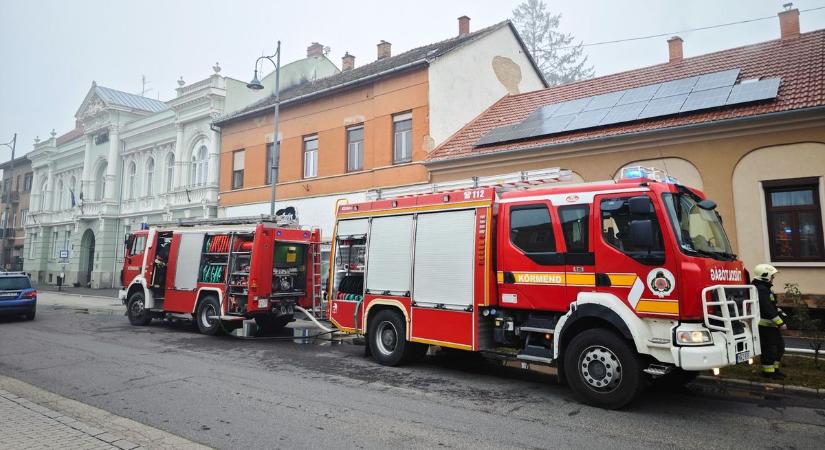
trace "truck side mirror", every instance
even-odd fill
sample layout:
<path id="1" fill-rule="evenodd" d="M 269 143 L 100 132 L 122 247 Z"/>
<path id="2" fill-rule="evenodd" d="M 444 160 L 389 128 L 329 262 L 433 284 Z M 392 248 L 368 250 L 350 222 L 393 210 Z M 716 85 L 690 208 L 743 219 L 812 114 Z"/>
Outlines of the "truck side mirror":
<path id="1" fill-rule="evenodd" d="M 646 220 L 635 220 L 631 222 L 629 226 L 630 240 L 633 246 L 637 248 L 642 248 L 650 250 L 654 247 L 654 230 L 652 221 L 648 219 Z"/>
<path id="2" fill-rule="evenodd" d="M 653 204 L 649 197 L 645 196 L 636 196 L 638 197 L 633 197 L 628 200 L 629 210 L 630 214 L 635 215 L 648 215 L 654 212 Z"/>
<path id="3" fill-rule="evenodd" d="M 706 210 L 712 210 L 716 209 L 717 205 L 713 200 L 705 199 L 707 200 L 703 200 L 697 204 L 701 209 Z"/>

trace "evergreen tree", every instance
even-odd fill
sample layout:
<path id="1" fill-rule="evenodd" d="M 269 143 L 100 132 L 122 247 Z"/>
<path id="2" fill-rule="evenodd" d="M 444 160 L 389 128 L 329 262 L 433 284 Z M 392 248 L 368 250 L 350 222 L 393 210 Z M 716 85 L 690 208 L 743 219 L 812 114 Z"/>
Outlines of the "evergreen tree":
<path id="1" fill-rule="evenodd" d="M 573 45 L 574 37 L 571 33 L 562 33 L 558 31 L 561 14 L 553 14 L 547 10 L 546 4 L 540 0 L 526 0 L 513 10 L 513 16 L 512 20 L 519 32 L 525 44 L 548 83 L 553 86 L 593 77 L 594 73 L 593 67 L 587 64 L 587 56 L 583 55 L 583 49 L 581 43 Z"/>

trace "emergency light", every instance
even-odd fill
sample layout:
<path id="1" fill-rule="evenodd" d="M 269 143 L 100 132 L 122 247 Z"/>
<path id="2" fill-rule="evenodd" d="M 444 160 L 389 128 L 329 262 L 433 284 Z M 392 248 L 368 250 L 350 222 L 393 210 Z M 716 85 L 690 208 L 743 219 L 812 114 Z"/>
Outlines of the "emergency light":
<path id="1" fill-rule="evenodd" d="M 622 168 L 618 178 L 619 180 L 640 179 L 647 179 L 670 184 L 678 184 L 678 179 L 669 175 L 663 170 L 652 167 L 634 166 Z"/>

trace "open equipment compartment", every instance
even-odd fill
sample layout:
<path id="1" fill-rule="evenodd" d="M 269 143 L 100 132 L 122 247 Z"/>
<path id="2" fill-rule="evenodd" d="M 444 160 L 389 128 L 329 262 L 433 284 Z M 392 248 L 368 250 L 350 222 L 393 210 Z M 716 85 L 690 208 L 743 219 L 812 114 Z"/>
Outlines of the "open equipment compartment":
<path id="1" fill-rule="evenodd" d="M 338 225 L 335 253 L 333 285 L 336 299 L 362 301 L 364 292 L 364 279 L 366 264 L 366 254 L 367 232 L 369 224 L 367 219 L 341 220 Z"/>

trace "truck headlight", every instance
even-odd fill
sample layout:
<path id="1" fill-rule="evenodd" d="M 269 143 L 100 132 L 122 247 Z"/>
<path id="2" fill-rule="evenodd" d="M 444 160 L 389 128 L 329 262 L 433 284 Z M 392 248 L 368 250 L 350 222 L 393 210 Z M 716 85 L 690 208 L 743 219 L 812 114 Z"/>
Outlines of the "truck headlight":
<path id="1" fill-rule="evenodd" d="M 680 345 L 704 345 L 712 342 L 710 331 L 706 330 L 693 330 L 689 331 L 676 331 L 676 342 Z"/>

